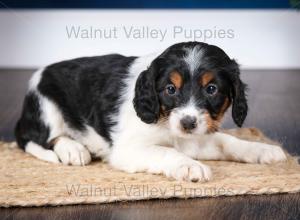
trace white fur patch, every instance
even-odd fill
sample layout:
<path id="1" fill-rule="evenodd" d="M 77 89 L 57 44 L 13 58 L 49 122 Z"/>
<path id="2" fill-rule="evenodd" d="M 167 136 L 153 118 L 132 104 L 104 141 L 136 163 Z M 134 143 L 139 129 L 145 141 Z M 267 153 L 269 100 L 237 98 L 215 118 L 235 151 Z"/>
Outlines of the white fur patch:
<path id="1" fill-rule="evenodd" d="M 43 96 L 37 92 L 40 101 L 41 113 L 41 119 L 45 124 L 47 126 L 50 128 L 50 133 L 48 139 L 48 141 L 52 140 L 52 139 L 62 135 L 67 134 L 66 129 L 67 131 L 67 128 L 64 121 L 63 116 L 61 112 L 55 103 L 44 96 Z"/>
<path id="2" fill-rule="evenodd" d="M 192 138 L 188 139 L 184 138 L 176 138 L 175 144 L 174 145 L 177 150 L 194 159 L 201 160 L 217 160 L 224 159 L 224 156 L 217 145 L 216 144 L 212 139 L 211 135 L 201 135 L 196 138 Z"/>
<path id="3" fill-rule="evenodd" d="M 44 69 L 45 68 L 42 68 L 38 70 L 34 73 L 29 81 L 29 85 L 28 90 L 31 91 L 36 91 L 39 83 L 41 79 Z"/>
<path id="4" fill-rule="evenodd" d="M 26 152 L 38 158 L 39 159 L 50 162 L 55 163 L 59 163 L 59 159 L 57 155 L 56 155 L 54 151 L 50 150 L 48 150 L 39 145 L 31 141 L 27 143 L 25 147 L 25 152 Z"/>
<path id="5" fill-rule="evenodd" d="M 62 163 L 66 165 L 83 165 L 81 166 L 88 164 L 91 160 L 91 156 L 87 149 L 81 144 L 77 142 L 66 137 L 60 137 L 56 143 L 54 147 L 54 151 L 58 156 Z"/>
<path id="6" fill-rule="evenodd" d="M 74 130 L 72 134 L 71 134 L 73 138 L 85 146 L 89 151 L 92 154 L 93 158 L 99 158 L 106 159 L 111 150 L 110 148 L 110 144 L 102 137 L 91 127 L 87 125 L 86 127 L 86 131 L 80 132 L 75 132 Z"/>
<path id="7" fill-rule="evenodd" d="M 202 51 L 200 46 L 198 45 L 191 49 L 186 49 L 187 53 L 188 54 L 184 57 L 184 61 L 188 64 L 191 74 L 193 74 L 196 69 L 200 66 L 202 57 L 203 57 L 203 51 Z"/>

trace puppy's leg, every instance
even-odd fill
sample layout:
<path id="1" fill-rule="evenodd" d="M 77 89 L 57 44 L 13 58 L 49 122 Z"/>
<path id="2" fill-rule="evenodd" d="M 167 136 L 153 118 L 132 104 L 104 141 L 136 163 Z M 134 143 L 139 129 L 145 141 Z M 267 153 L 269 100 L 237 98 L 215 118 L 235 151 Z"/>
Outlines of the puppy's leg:
<path id="1" fill-rule="evenodd" d="M 86 131 L 80 132 L 75 133 L 74 138 L 75 139 L 87 148 L 93 158 L 101 158 L 105 160 L 110 152 L 110 144 L 102 137 L 97 133 L 96 132 L 92 127 L 88 126 L 87 127 Z"/>
<path id="2" fill-rule="evenodd" d="M 38 158 L 38 159 L 54 163 L 59 163 L 59 159 L 58 157 L 53 150 L 46 149 L 43 147 L 31 141 L 30 142 L 26 144 L 25 151 L 30 154 Z"/>
<path id="3" fill-rule="evenodd" d="M 55 141 L 53 149 L 63 164 L 68 165 L 84 165 L 88 164 L 91 160 L 91 156 L 88 150 L 81 144 L 67 137 L 60 137 L 55 140 Z"/>
<path id="4" fill-rule="evenodd" d="M 109 159 L 109 163 L 116 168 L 132 173 L 135 172 L 147 172 L 157 174 L 161 173 L 169 177 L 172 177 L 178 180 L 183 180 L 196 182 L 199 181 L 205 181 L 211 179 L 211 171 L 209 167 L 205 165 L 198 161 L 192 159 L 172 148 L 154 145 L 150 146 L 146 146 L 143 144 L 128 145 L 130 146 L 123 145 L 114 147 Z"/>
<path id="5" fill-rule="evenodd" d="M 242 140 L 230 135 L 218 132 L 211 135 L 206 139 L 206 143 L 202 143 L 203 145 L 198 146 L 199 150 L 196 157 L 199 159 L 212 160 L 230 160 L 251 163 L 269 163 L 283 161 L 287 159 L 287 158 L 283 150 L 279 146 L 271 145 L 263 143 L 246 141 L 247 140 Z"/>

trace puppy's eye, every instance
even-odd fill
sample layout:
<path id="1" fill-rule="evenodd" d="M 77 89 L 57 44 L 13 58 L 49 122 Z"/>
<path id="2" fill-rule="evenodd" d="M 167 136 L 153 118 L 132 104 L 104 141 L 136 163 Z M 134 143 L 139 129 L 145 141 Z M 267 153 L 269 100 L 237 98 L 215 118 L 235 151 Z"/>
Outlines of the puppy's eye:
<path id="1" fill-rule="evenodd" d="M 176 88 L 173 84 L 169 84 L 165 87 L 167 88 L 165 89 L 167 94 L 172 95 L 174 95 L 176 92 Z"/>
<path id="2" fill-rule="evenodd" d="M 218 89 L 216 85 L 214 84 L 209 84 L 206 88 L 205 90 L 207 94 L 211 95 L 215 95 L 218 91 Z"/>

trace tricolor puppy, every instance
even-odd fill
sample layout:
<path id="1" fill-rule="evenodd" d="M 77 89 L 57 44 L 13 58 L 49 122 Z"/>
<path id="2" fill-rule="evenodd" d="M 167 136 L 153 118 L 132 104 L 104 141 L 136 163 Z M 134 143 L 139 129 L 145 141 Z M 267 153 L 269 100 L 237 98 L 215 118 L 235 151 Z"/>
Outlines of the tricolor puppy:
<path id="1" fill-rule="evenodd" d="M 35 73 L 29 83 L 29 89 L 24 102 L 22 115 L 16 126 L 15 133 L 19 146 L 29 153 L 42 160 L 72 165 L 86 165 L 94 158 L 102 158 L 115 168 L 129 172 L 139 172 L 160 173 L 178 180 L 195 181 L 209 180 L 212 176 L 210 168 L 198 160 L 230 160 L 251 163 L 268 163 L 285 160 L 286 156 L 280 147 L 276 146 L 242 140 L 218 131 L 221 120 L 228 107 L 232 104 L 232 117 L 237 125 L 241 126 L 247 114 L 247 103 L 245 95 L 245 85 L 240 79 L 239 67 L 236 62 L 228 57 L 223 50 L 215 46 L 198 42 L 188 42 L 173 45 L 160 54 L 143 57 L 126 57 L 118 54 L 95 57 L 89 57 L 60 62 L 49 66 Z"/>

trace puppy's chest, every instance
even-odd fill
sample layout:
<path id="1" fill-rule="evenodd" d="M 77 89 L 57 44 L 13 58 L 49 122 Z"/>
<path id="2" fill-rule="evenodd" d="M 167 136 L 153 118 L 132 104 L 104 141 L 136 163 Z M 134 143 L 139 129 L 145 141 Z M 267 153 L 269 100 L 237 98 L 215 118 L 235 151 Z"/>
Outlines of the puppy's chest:
<path id="1" fill-rule="evenodd" d="M 127 120 L 127 123 L 122 123 L 122 126 L 119 125 L 116 130 L 116 132 L 113 132 L 113 137 L 115 141 L 113 142 L 118 143 L 122 143 L 122 144 L 126 143 L 130 145 L 130 144 L 157 145 L 169 147 L 173 147 L 174 145 L 174 140 L 170 133 L 170 132 L 167 128 L 163 128 L 156 125 L 152 125 L 146 124 L 142 122 L 139 120 L 132 120 L 131 122 Z"/>
<path id="2" fill-rule="evenodd" d="M 208 137 L 203 136 L 201 137 L 193 138 L 187 139 L 189 138 L 179 138 L 175 137 L 173 140 L 175 150 L 176 149 L 180 152 L 182 152 L 187 155 L 193 158 L 195 158 L 196 155 L 206 154 L 211 149 L 210 145 L 212 144 L 208 139 Z"/>

